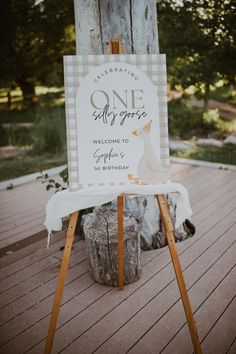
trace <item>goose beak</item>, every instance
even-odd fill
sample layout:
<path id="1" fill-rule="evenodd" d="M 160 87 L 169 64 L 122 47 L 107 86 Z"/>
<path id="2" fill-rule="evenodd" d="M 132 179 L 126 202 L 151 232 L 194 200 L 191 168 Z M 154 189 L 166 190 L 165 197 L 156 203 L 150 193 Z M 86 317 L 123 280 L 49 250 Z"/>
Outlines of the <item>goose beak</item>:
<path id="1" fill-rule="evenodd" d="M 132 135 L 138 136 L 137 130 L 136 130 L 132 132 Z"/>

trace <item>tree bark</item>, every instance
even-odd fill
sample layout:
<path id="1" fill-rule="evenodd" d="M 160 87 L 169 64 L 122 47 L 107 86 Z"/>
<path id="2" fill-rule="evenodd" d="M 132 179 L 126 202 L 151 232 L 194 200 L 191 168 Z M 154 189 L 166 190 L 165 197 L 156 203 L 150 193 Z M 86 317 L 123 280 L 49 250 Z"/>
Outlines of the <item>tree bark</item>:
<path id="1" fill-rule="evenodd" d="M 22 92 L 23 98 L 24 103 L 30 103 L 34 102 L 35 96 L 35 87 L 33 83 L 24 78 L 22 78 L 18 80 L 18 82 L 19 86 Z"/>
<path id="2" fill-rule="evenodd" d="M 84 233 L 86 242 L 88 258 L 91 274 L 95 281 L 106 285 L 117 286 L 118 273 L 117 254 L 118 244 L 117 235 L 117 208 L 105 206 L 96 209 L 91 214 L 87 214 L 84 218 Z M 139 227 L 137 221 L 131 214 L 124 210 L 123 214 L 124 234 L 124 250 L 123 254 L 124 264 L 124 284 L 129 284 L 139 279 L 141 275 L 140 238 Z"/>
<path id="3" fill-rule="evenodd" d="M 209 106 L 209 102 L 210 88 L 210 84 L 205 84 L 205 93 L 203 98 L 204 104 L 204 109 L 207 110 L 208 110 Z"/>
<path id="4" fill-rule="evenodd" d="M 11 90 L 9 89 L 7 93 L 7 102 L 8 108 L 10 111 L 11 107 Z"/>
<path id="5" fill-rule="evenodd" d="M 157 27 L 156 4 L 155 0 L 107 0 L 74 0 L 76 35 L 76 50 L 77 54 L 104 54 L 110 37 L 120 37 L 125 53 L 130 54 L 155 53 L 159 52 Z"/>
<path id="6" fill-rule="evenodd" d="M 77 54 L 104 54 L 110 37 L 120 37 L 125 53 L 132 54 L 138 54 L 147 53 L 154 54 L 159 52 L 156 7 L 156 2 L 153 0 L 89 0 L 74 0 L 76 35 L 76 50 Z M 125 204 L 128 209 L 136 215 L 141 222 L 142 228 L 141 233 L 146 245 L 146 249 L 153 248 L 153 238 L 159 229 L 159 225 L 158 218 L 159 218 L 156 198 L 151 196 L 138 197 Z M 148 213 L 144 213 L 140 205 L 143 205 L 148 202 Z"/>

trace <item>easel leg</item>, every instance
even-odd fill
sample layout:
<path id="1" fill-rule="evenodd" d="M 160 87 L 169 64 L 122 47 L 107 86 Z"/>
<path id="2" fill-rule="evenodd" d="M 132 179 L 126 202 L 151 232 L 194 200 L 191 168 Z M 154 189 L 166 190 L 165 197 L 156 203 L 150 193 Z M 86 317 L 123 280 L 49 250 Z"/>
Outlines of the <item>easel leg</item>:
<path id="1" fill-rule="evenodd" d="M 118 286 L 121 291 L 123 288 L 123 208 L 124 200 L 123 196 L 118 196 L 117 201 L 117 212 L 118 232 Z"/>
<path id="2" fill-rule="evenodd" d="M 163 195 L 156 195 L 159 206 L 162 220 L 163 224 L 166 234 L 169 248 L 177 280 L 182 300 L 187 320 L 194 348 L 195 353 L 202 354 L 202 352 L 197 332 L 190 303 L 183 274 L 179 258 L 177 252 L 173 231 L 173 226 L 167 203 L 166 197 Z"/>
<path id="3" fill-rule="evenodd" d="M 49 354 L 51 353 L 54 337 L 58 316 L 63 292 L 66 275 L 70 258 L 71 250 L 74 238 L 75 229 L 78 217 L 79 212 L 78 211 L 71 214 L 68 229 L 67 231 L 65 247 L 58 280 L 57 285 L 52 311 L 49 325 L 48 334 L 44 351 L 44 354 Z"/>

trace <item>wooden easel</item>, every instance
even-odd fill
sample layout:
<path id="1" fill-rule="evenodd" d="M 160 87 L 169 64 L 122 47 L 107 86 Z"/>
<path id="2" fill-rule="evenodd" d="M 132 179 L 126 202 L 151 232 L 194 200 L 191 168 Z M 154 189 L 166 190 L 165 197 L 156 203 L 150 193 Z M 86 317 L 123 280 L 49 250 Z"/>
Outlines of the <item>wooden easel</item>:
<path id="1" fill-rule="evenodd" d="M 195 353 L 198 354 L 202 354 L 202 352 L 195 324 L 191 307 L 183 274 L 176 247 L 174 236 L 174 229 L 169 209 L 165 195 L 156 195 L 157 201 L 160 211 L 161 217 L 166 235 L 171 256 L 183 304 L 190 332 Z M 68 268 L 77 220 L 80 212 L 76 211 L 70 215 L 70 219 L 66 237 L 65 247 L 55 294 L 49 326 L 47 338 L 45 347 L 44 354 L 50 354 L 52 349 L 53 343 L 60 306 L 64 288 L 65 280 Z M 118 228 L 117 232 L 118 236 L 118 287 L 121 291 L 123 288 L 123 214 L 124 196 L 120 195 L 117 199 L 117 222 Z M 107 54 L 122 54 L 124 53 L 120 38 L 111 38 L 108 45 Z"/>

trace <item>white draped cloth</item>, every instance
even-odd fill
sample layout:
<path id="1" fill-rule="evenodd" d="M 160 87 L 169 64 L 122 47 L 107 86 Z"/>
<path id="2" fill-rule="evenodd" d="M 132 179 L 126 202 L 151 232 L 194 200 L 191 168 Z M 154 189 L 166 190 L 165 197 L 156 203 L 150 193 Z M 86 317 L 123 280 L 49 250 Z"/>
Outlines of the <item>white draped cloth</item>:
<path id="1" fill-rule="evenodd" d="M 175 227 L 177 228 L 187 219 L 192 215 L 192 211 L 190 205 L 188 193 L 184 186 L 181 184 L 168 181 L 169 182 L 152 185 L 136 185 L 118 186 L 96 187 L 92 187 L 84 188 L 74 192 L 67 190 L 55 193 L 48 202 L 46 208 L 46 217 L 44 225 L 46 226 L 48 233 L 48 245 L 49 247 L 50 237 L 53 231 L 58 231 L 62 229 L 62 218 L 76 211 L 104 204 L 113 200 L 123 194 L 131 198 L 140 195 L 152 195 L 174 193 L 178 193 L 179 195 L 176 202 L 176 210 Z"/>

